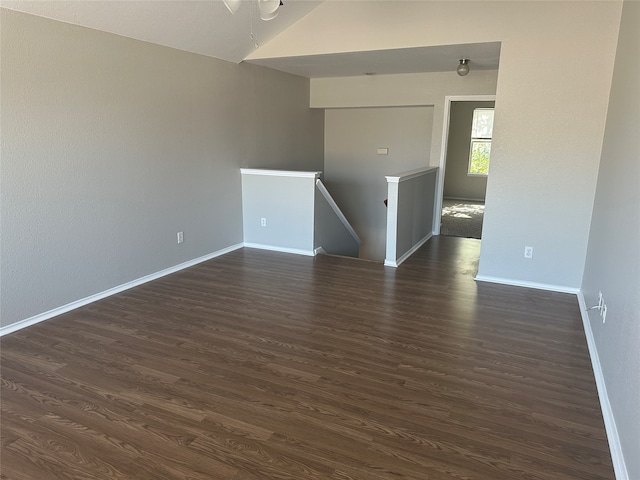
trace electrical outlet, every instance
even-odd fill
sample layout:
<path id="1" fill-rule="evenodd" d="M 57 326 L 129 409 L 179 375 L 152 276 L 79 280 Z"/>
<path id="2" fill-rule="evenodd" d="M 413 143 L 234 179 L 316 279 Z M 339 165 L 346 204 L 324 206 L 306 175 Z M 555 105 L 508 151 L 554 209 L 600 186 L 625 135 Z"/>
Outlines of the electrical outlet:
<path id="1" fill-rule="evenodd" d="M 601 313 L 603 324 L 606 322 L 607 308 L 606 304 L 603 303 Z"/>
<path id="2" fill-rule="evenodd" d="M 261 226 L 264 227 L 266 226 L 267 222 L 266 218 L 262 217 L 264 218 L 261 218 Z"/>
<path id="3" fill-rule="evenodd" d="M 526 258 L 531 259 L 533 256 L 533 247 L 531 246 L 525 246 L 524 253 L 524 258 Z"/>
<path id="4" fill-rule="evenodd" d="M 184 237 L 183 232 L 178 232 L 177 235 L 177 243 L 179 244 L 183 243 L 184 239 Z"/>

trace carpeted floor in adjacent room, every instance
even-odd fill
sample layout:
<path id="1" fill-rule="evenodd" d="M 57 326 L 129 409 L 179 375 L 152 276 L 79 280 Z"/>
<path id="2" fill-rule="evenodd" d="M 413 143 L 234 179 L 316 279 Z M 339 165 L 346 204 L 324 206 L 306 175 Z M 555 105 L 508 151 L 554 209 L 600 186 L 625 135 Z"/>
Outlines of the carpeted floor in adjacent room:
<path id="1" fill-rule="evenodd" d="M 444 199 L 443 203 L 441 227 L 441 235 L 481 239 L 484 208 L 484 202 L 477 201 Z"/>

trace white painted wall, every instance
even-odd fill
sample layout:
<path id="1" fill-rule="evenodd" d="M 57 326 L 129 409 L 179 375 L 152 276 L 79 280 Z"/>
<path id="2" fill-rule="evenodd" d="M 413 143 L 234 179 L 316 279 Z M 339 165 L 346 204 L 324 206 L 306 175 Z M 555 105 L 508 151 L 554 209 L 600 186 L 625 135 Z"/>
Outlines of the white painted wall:
<path id="1" fill-rule="evenodd" d="M 588 307 L 597 304 L 598 291 L 602 291 L 607 308 L 606 323 L 602 323 L 597 311 L 590 311 L 590 328 L 594 337 L 598 356 L 628 473 L 625 478 L 617 467 L 618 479 L 640 479 L 640 333 L 640 136 L 640 64 L 640 3 L 626 0 L 624 5 L 603 146 L 596 190 L 582 290 Z"/>
<path id="2" fill-rule="evenodd" d="M 366 108 L 330 109 L 325 112 L 325 160 L 324 181 L 329 191 L 361 239 L 360 258 L 383 261 L 385 257 L 386 227 L 386 208 L 383 202 L 387 197 L 387 183 L 384 175 L 428 166 L 433 109 L 429 107 L 407 107 L 403 108 Z M 377 155 L 377 148 L 388 148 L 388 155 Z"/>
<path id="3" fill-rule="evenodd" d="M 427 2 L 326 2 L 256 52 L 253 57 L 274 57 L 497 41 L 501 42 L 500 66 L 496 94 L 496 113 L 491 175 L 488 184 L 479 274 L 511 282 L 546 284 L 577 289 L 581 284 L 609 91 L 622 3 L 605 1 L 581 2 L 566 1 L 540 2 L 431 1 Z M 382 76 L 373 78 L 312 80 L 312 106 L 354 106 L 353 102 L 321 101 L 319 91 L 335 88 L 337 95 L 358 83 L 363 91 L 355 97 L 360 105 L 369 102 L 365 82 L 380 83 L 386 80 Z M 406 94 L 398 89 L 377 89 L 371 103 L 397 104 L 395 98 L 416 106 L 425 104 L 419 90 L 409 90 Z M 457 79 L 455 72 L 448 75 L 442 96 L 484 92 L 457 92 L 458 81 L 471 80 L 480 73 L 472 70 L 468 77 Z M 430 164 L 437 165 L 441 147 L 435 134 Z M 434 133 L 442 131 L 441 114 L 437 105 L 434 112 Z M 534 246 L 534 260 L 523 259 L 524 245 Z"/>
<path id="4" fill-rule="evenodd" d="M 1 238 L 0 242 L 1 322 L 2 327 L 139 278 L 242 242 L 241 182 L 239 167 L 251 166 L 321 170 L 323 159 L 323 112 L 309 109 L 309 82 L 305 79 L 250 65 L 234 64 L 20 13 L 0 9 L 1 60 Z M 178 246 L 175 233 L 184 231 L 184 243 Z"/>

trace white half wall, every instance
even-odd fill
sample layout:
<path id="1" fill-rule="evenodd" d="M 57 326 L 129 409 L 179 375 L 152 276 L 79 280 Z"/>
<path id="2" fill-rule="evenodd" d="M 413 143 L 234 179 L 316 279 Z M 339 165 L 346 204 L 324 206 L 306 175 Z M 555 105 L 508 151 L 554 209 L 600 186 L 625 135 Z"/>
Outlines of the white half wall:
<path id="1" fill-rule="evenodd" d="M 429 167 L 387 176 L 388 188 L 387 236 L 385 265 L 396 267 L 412 254 L 432 236 L 434 228 L 434 213 L 436 189 L 437 167 Z"/>
<path id="2" fill-rule="evenodd" d="M 242 169 L 242 212 L 244 231 L 244 242 L 246 246 L 311 255 L 314 254 L 315 183 L 321 172 L 299 172 L 250 169 Z"/>

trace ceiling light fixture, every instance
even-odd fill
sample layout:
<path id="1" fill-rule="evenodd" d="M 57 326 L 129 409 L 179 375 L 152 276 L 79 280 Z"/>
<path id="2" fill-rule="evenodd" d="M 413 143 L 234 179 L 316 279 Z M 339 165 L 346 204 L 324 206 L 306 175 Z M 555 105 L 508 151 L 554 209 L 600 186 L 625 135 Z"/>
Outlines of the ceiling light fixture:
<path id="1" fill-rule="evenodd" d="M 464 58 L 459 60 L 460 63 L 457 67 L 457 74 L 460 76 L 466 76 L 469 72 L 469 59 L 464 59 Z"/>
<path id="2" fill-rule="evenodd" d="M 276 17 L 279 11 L 280 4 L 280 0 L 258 0 L 259 11 L 260 13 L 260 18 L 265 21 L 268 21 Z"/>
<path id="3" fill-rule="evenodd" d="M 283 5 L 282 0 L 257 0 L 258 7 L 260 14 L 260 18 L 265 21 L 271 20 L 277 16 L 279 12 L 279 7 Z M 242 4 L 242 0 L 223 0 L 224 4 L 231 14 L 235 14 Z"/>

